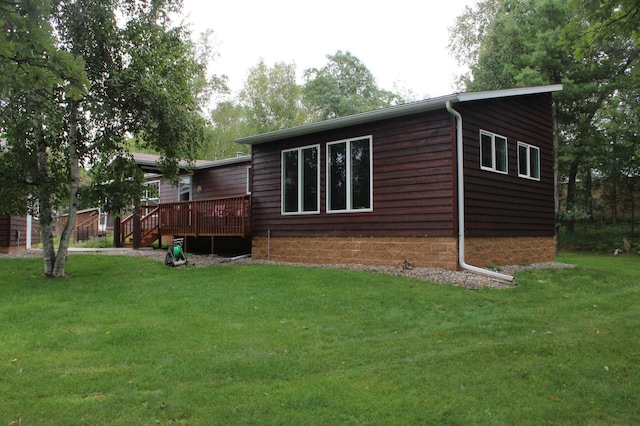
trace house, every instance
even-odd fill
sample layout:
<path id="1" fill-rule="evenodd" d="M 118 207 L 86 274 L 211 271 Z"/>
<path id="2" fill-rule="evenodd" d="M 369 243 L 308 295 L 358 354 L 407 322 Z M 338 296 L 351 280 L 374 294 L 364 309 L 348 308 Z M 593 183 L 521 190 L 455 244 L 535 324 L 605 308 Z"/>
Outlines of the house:
<path id="1" fill-rule="evenodd" d="M 7 253 L 19 250 L 30 249 L 34 246 L 40 243 L 40 227 L 38 219 L 30 215 L 24 216 L 13 216 L 6 214 L 0 216 L 0 253 Z"/>
<path id="2" fill-rule="evenodd" d="M 252 258 L 277 261 L 325 264 L 411 265 L 455 270 L 461 268 L 483 272 L 486 265 L 520 264 L 553 260 L 555 252 L 554 156 L 552 114 L 552 93 L 563 89 L 561 85 L 454 94 L 239 139 L 237 143 L 251 145 L 252 186 L 251 197 Z M 511 278 L 496 273 L 497 278 Z"/>
<path id="3" fill-rule="evenodd" d="M 240 155 L 236 157 L 213 161 L 199 160 L 190 165 L 184 162 L 180 163 L 180 175 L 176 186 L 162 176 L 158 167 L 159 156 L 135 153 L 133 157 L 137 165 L 145 172 L 146 192 L 140 207 L 140 233 L 138 246 L 148 245 L 157 240 L 168 242 L 174 236 L 187 237 L 186 243 L 188 250 L 215 252 L 222 250 L 246 252 L 250 251 L 250 193 L 251 157 Z M 118 226 L 121 241 L 133 239 L 136 215 L 131 215 L 123 220 Z"/>
<path id="4" fill-rule="evenodd" d="M 108 231 L 113 229 L 112 218 L 98 208 L 90 208 L 77 211 L 75 223 L 72 233 L 72 238 L 77 242 L 89 240 L 91 237 L 102 236 L 106 236 Z M 53 232 L 54 236 L 60 235 L 68 220 L 68 213 L 56 215 L 53 221 Z"/>
<path id="5" fill-rule="evenodd" d="M 0 214 L 0 253 L 8 253 L 14 251 L 33 248 L 32 246 L 40 243 L 40 229 L 39 220 L 31 215 L 21 216 L 12 216 L 8 214 Z M 7 139 L 0 137 L 0 153 L 7 150 Z"/>

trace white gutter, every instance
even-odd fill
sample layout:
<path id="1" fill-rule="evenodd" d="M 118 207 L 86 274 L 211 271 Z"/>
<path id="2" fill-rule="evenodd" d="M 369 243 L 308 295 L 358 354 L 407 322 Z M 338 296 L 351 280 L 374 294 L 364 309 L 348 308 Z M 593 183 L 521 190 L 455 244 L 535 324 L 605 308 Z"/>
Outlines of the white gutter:
<path id="1" fill-rule="evenodd" d="M 473 272 L 489 276 L 502 281 L 512 282 L 515 277 L 508 275 L 499 273 L 474 266 L 465 263 L 465 233 L 464 180 L 463 141 L 463 134 L 462 117 L 459 112 L 452 108 L 451 100 L 447 100 L 445 106 L 447 111 L 456 118 L 456 122 L 457 180 L 458 219 L 458 261 L 461 268 Z"/>

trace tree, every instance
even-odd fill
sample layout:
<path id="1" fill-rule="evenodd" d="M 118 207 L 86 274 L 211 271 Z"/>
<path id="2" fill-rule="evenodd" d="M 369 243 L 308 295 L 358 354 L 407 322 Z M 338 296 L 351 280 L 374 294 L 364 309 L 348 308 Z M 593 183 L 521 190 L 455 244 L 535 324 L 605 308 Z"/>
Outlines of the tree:
<path id="1" fill-rule="evenodd" d="M 621 38 L 633 40 L 637 47 L 640 42 L 640 3 L 636 0 L 572 0 L 571 5 L 578 12 L 571 24 L 567 27 L 566 32 L 574 34 L 572 45 L 577 55 L 581 57 L 591 50 L 596 49 L 601 45 Z M 584 27 L 584 23 L 588 23 L 588 28 Z"/>
<path id="2" fill-rule="evenodd" d="M 2 210 L 15 212 L 27 210 L 20 203 L 38 208 L 41 225 L 45 276 L 59 277 L 65 274 L 65 260 L 77 209 L 80 167 L 91 167 L 103 178 L 95 186 L 96 192 L 115 202 L 106 205 L 115 211 L 141 196 L 142 188 L 140 177 L 136 176 L 126 149 L 126 136 L 133 134 L 162 154 L 162 166 L 165 176 L 176 179 L 179 159 L 193 157 L 195 142 L 202 138 L 205 122 L 199 114 L 200 108 L 195 87 L 201 85 L 205 69 L 197 60 L 188 32 L 180 27 L 171 27 L 169 16 L 179 10 L 179 0 L 85 0 L 49 2 L 45 0 L 1 2 L 3 37 L 0 41 L 0 59 L 3 68 L 12 72 L 2 82 L 8 81 L 9 90 L 2 93 L 0 117 L 9 149 L 0 159 L 1 196 Z M 70 220 L 62 232 L 57 254 L 52 237 L 52 213 L 63 201 L 67 201 Z M 102 191 L 117 190 L 117 197 L 109 197 Z M 60 65 L 52 64 L 48 57 L 59 58 Z M 37 42 L 32 41 L 33 32 L 38 33 Z M 16 201 L 7 203 L 8 194 Z M 23 59 L 24 52 L 28 53 L 28 61 Z M 26 166 L 13 169 L 18 163 Z"/>
<path id="3" fill-rule="evenodd" d="M 267 66 L 262 58 L 257 65 L 249 70 L 247 79 L 240 93 L 239 100 L 246 112 L 247 123 L 253 134 L 258 134 L 291 127 L 303 124 L 308 121 L 308 115 L 302 104 L 302 92 L 296 81 L 296 69 L 295 64 L 287 64 L 283 62 L 278 62 L 272 67 Z"/>
<path id="4" fill-rule="evenodd" d="M 212 130 L 209 135 L 207 145 L 200 152 L 207 158 L 224 158 L 235 154 L 241 148 L 234 142 L 238 138 L 296 126 L 310 122 L 310 113 L 303 105 L 301 88 L 296 82 L 296 69 L 295 64 L 287 64 L 283 62 L 279 62 L 270 67 L 261 59 L 256 66 L 249 69 L 247 78 L 236 102 L 232 101 L 219 102 L 211 113 Z"/>
<path id="5" fill-rule="evenodd" d="M 199 158 L 220 159 L 235 156 L 237 152 L 248 153 L 247 148 L 234 143 L 237 138 L 252 135 L 244 107 L 231 101 L 224 101 L 217 104 L 210 114 L 211 127 L 206 137 L 205 142 L 199 150 Z"/>
<path id="6" fill-rule="evenodd" d="M 303 88 L 303 102 L 314 114 L 317 119 L 324 120 L 382 108 L 396 104 L 403 103 L 402 99 L 393 93 L 379 89 L 373 75 L 361 61 L 349 52 L 338 51 L 333 55 L 328 55 L 328 64 L 319 69 L 313 68 L 305 70 L 304 74 L 305 84 Z"/>
<path id="7" fill-rule="evenodd" d="M 629 69 L 638 59 L 638 50 L 625 39 L 618 39 L 600 44 L 585 57 L 576 57 L 567 40 L 567 28 L 575 19 L 576 11 L 563 0 L 486 0 L 477 4 L 478 14 L 469 9 L 458 20 L 452 31 L 450 47 L 460 50 L 459 57 L 468 59 L 472 74 L 463 79 L 468 90 L 481 90 L 560 83 L 564 83 L 564 91 L 554 97 L 554 109 L 557 122 L 557 154 L 559 175 L 567 182 L 565 205 L 568 229 L 572 229 L 576 211 L 585 209 L 579 203 L 577 182 L 581 173 L 586 184 L 584 191 L 588 193 L 598 145 L 602 143 L 602 138 L 595 130 L 593 123 L 603 103 L 624 85 L 630 74 Z M 482 29 L 478 36 L 464 33 L 478 29 Z M 588 201 L 592 197 L 581 197 Z M 582 25 L 589 25 L 582 20 Z"/>

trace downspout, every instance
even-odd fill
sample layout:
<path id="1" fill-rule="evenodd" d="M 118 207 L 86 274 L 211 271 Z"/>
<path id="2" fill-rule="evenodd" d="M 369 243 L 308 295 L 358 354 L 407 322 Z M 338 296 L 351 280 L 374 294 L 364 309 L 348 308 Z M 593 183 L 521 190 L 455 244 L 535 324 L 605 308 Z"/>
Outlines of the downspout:
<path id="1" fill-rule="evenodd" d="M 459 264 L 462 269 L 481 274 L 503 281 L 512 282 L 514 277 L 509 275 L 503 274 L 478 267 L 466 264 L 465 259 L 465 211 L 464 200 L 465 196 L 464 191 L 463 133 L 462 118 L 461 114 L 452 107 L 450 100 L 446 100 L 446 107 L 447 111 L 456 118 L 456 146 L 457 168 L 457 194 L 458 216 L 458 260 Z"/>

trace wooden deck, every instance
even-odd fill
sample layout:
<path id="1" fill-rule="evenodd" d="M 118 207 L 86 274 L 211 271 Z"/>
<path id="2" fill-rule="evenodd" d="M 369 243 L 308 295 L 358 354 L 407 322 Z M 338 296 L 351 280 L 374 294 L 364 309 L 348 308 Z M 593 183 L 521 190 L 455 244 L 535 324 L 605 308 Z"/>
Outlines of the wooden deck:
<path id="1" fill-rule="evenodd" d="M 250 235 L 250 196 L 227 198 L 160 204 L 158 210 L 160 235 L 193 236 L 235 236 L 246 237 Z"/>
<path id="2" fill-rule="evenodd" d="M 234 197 L 171 203 L 162 203 L 157 206 L 141 206 L 140 215 L 140 241 L 132 246 L 148 246 L 163 236 L 198 237 L 232 236 L 247 237 L 251 234 L 251 197 L 247 195 L 242 197 Z M 134 240 L 136 226 L 135 214 L 121 221 L 121 241 Z"/>

